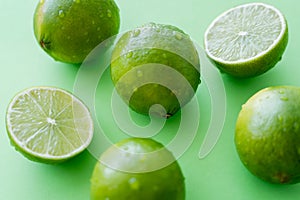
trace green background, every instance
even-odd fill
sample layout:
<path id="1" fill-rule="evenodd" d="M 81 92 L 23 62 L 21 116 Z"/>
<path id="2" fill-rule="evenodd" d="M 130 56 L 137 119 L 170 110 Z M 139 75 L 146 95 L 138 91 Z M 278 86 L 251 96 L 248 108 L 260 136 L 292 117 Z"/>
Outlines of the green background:
<path id="1" fill-rule="evenodd" d="M 36 0 L 17 1 L 1 0 L 0 5 L 0 56 L 1 60 L 0 87 L 0 199 L 11 200 L 25 199 L 29 200 L 82 200 L 89 199 L 90 178 L 96 159 L 87 151 L 68 162 L 56 166 L 37 163 L 28 160 L 11 147 L 5 128 L 5 116 L 6 108 L 11 98 L 19 91 L 29 87 L 43 85 L 60 87 L 72 91 L 74 82 L 79 68 L 72 65 L 56 62 L 51 58 L 38 46 L 33 34 L 33 15 L 37 2 Z M 249 173 L 240 162 L 234 147 L 234 131 L 236 118 L 242 104 L 257 91 L 268 86 L 277 85 L 295 85 L 300 86 L 299 49 L 300 44 L 299 3 L 295 0 L 275 1 L 267 0 L 262 2 L 268 3 L 280 9 L 286 17 L 289 27 L 289 43 L 281 62 L 274 68 L 265 74 L 251 79 L 237 80 L 225 75 L 221 75 L 226 91 L 227 112 L 223 132 L 217 144 L 211 153 L 203 159 L 198 159 L 198 153 L 210 121 L 210 95 L 204 82 L 197 90 L 201 118 L 197 135 L 191 146 L 179 160 L 181 166 L 186 179 L 187 200 L 213 200 L 226 199 L 235 200 L 270 199 L 275 200 L 298 199 L 300 195 L 300 185 L 274 185 L 261 181 Z M 193 0 L 117 0 L 121 16 L 121 33 L 150 21 L 175 25 L 182 29 L 192 37 L 199 45 L 203 47 L 203 35 L 210 22 L 222 12 L 232 7 L 249 1 L 236 0 L 229 1 L 211 0 L 207 1 Z M 98 120 L 104 120 L 104 130 L 112 133 L 110 138 L 114 143 L 123 137 L 113 120 L 109 108 L 109 92 L 112 86 L 107 72 L 96 96 L 99 100 L 97 106 L 97 112 Z M 173 117 L 167 124 L 167 128 L 161 133 L 168 132 L 161 138 L 164 143 L 173 136 L 169 134 L 177 128 L 176 124 L 181 121 L 179 117 Z M 142 121 L 148 121 L 141 117 Z"/>

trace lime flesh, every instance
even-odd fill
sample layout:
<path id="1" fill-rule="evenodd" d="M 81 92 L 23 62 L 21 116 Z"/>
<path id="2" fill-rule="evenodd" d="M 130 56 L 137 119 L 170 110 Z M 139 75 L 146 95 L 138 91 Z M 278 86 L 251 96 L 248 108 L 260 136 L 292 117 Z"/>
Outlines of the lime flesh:
<path id="1" fill-rule="evenodd" d="M 181 200 L 185 199 L 185 193 L 184 178 L 178 164 L 174 159 L 173 155 L 159 143 L 151 139 L 131 138 L 130 139 L 126 139 L 116 144 L 115 147 L 112 147 L 102 154 L 100 160 L 96 165 L 91 180 L 91 200 L 104 200 L 108 199 L 113 200 L 155 200 L 159 199 L 164 200 Z M 174 162 L 159 169 L 153 170 L 149 170 L 149 172 L 143 172 L 141 170 L 153 165 L 153 163 L 159 164 L 160 160 L 168 159 L 172 158 Z M 155 158 L 147 155 L 147 153 L 151 153 L 156 151 L 160 151 Z M 140 154 L 139 159 L 137 159 L 136 154 Z M 102 162 L 104 160 L 107 162 Z"/>
<path id="2" fill-rule="evenodd" d="M 84 104 L 80 100 L 64 90 L 58 88 L 48 87 L 33 87 L 25 90 L 17 94 L 8 106 L 6 117 L 6 121 L 7 131 L 12 144 L 16 149 L 28 158 L 34 161 L 49 163 L 57 163 L 67 160 L 83 151 L 89 144 L 92 138 L 93 132 L 93 124 L 90 113 Z"/>
<path id="3" fill-rule="evenodd" d="M 288 42 L 288 28 L 285 18 L 281 12 L 272 6 L 262 3 L 251 3 L 238 6 L 227 11 L 222 14 L 213 21 L 206 31 L 204 40 L 205 50 L 208 56 L 221 71 L 236 77 L 250 77 L 259 75 L 264 73 L 276 65 L 277 62 L 280 61 Z"/>
<path id="4" fill-rule="evenodd" d="M 37 5 L 34 16 L 34 30 L 35 36 L 41 47 L 52 57 L 56 60 L 69 63 L 82 63 L 87 56 L 95 47 L 108 38 L 118 33 L 120 22 L 119 9 L 113 0 L 41 0 Z"/>
<path id="5" fill-rule="evenodd" d="M 300 181 L 300 94 L 300 88 L 291 86 L 277 86 L 264 89 L 260 91 L 249 99 L 242 108 L 239 114 L 236 125 L 235 142 L 238 154 L 244 165 L 255 175 L 264 180 L 274 183 L 284 184 L 287 183 L 296 183 Z"/>
<path id="6" fill-rule="evenodd" d="M 188 35 L 176 27 L 169 25 L 150 23 L 127 32 L 119 39 L 113 51 L 111 65 L 111 75 L 117 91 L 126 103 L 134 110 L 139 113 L 147 115 L 153 105 L 161 105 L 164 109 L 155 109 L 151 111 L 156 115 L 166 117 L 172 116 L 184 106 L 194 95 L 200 82 L 200 65 L 197 50 Z"/>

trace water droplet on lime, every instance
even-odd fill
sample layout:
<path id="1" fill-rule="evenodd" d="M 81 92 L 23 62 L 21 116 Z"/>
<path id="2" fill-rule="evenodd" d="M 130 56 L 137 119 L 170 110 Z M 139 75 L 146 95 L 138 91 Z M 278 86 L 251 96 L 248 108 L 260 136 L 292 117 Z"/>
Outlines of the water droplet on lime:
<path id="1" fill-rule="evenodd" d="M 107 10 L 107 15 L 109 18 L 113 16 L 112 15 L 111 10 Z"/>
<path id="2" fill-rule="evenodd" d="M 178 40 L 182 40 L 183 37 L 181 36 L 183 35 L 177 32 L 175 34 L 175 38 Z"/>
<path id="3" fill-rule="evenodd" d="M 133 36 L 136 37 L 140 35 L 141 31 L 138 29 L 137 29 L 133 31 Z"/>
<path id="4" fill-rule="evenodd" d="M 289 99 L 288 98 L 284 96 L 285 97 L 281 97 L 279 98 L 283 101 L 288 101 Z"/>
<path id="5" fill-rule="evenodd" d="M 128 182 L 131 188 L 131 189 L 136 190 L 140 189 L 139 188 L 139 183 L 135 177 L 134 177 L 130 179 L 129 178 Z"/>
<path id="6" fill-rule="evenodd" d="M 63 18 L 65 15 L 65 14 L 63 10 L 59 10 L 59 14 L 58 12 L 59 17 Z"/>
<path id="7" fill-rule="evenodd" d="M 126 57 L 129 58 L 131 58 L 133 56 L 133 52 L 128 52 L 130 53 L 127 53 Z"/>
<path id="8" fill-rule="evenodd" d="M 141 70 L 137 70 L 137 77 L 143 77 L 143 72 Z"/>

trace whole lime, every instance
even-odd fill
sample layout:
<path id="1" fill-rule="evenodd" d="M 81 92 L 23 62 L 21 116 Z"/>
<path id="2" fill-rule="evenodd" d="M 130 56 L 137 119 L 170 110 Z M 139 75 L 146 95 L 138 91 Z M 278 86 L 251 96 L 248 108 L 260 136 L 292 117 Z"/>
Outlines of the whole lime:
<path id="1" fill-rule="evenodd" d="M 127 32 L 119 39 L 113 51 L 111 61 L 111 76 L 117 91 L 126 103 L 135 111 L 147 115 L 150 111 L 155 114 L 164 117 L 169 117 L 173 115 L 192 99 L 200 82 L 200 63 L 198 53 L 192 41 L 188 35 L 176 27 L 171 25 L 150 23 Z M 154 105 L 159 105 L 161 106 L 151 107 Z"/>
<path id="2" fill-rule="evenodd" d="M 296 183 L 300 181 L 300 88 L 292 86 L 278 86 L 266 88 L 260 91 L 249 99 L 243 107 L 239 114 L 236 125 L 235 142 L 239 156 L 244 165 L 255 175 L 264 180 L 274 183 Z"/>
<path id="3" fill-rule="evenodd" d="M 91 180 L 91 200 L 142 200 L 155 200 L 159 199 L 166 200 L 181 200 L 185 199 L 185 189 L 184 178 L 179 165 L 170 151 L 163 147 L 163 145 L 151 139 L 133 138 L 126 139 L 116 144 L 103 153 L 99 161 L 96 165 L 93 172 Z M 166 165 L 166 161 L 170 161 L 170 163 Z"/>
<path id="4" fill-rule="evenodd" d="M 34 16 L 34 34 L 41 47 L 51 56 L 56 60 L 69 63 L 82 63 L 89 53 L 99 44 L 108 38 L 118 33 L 120 23 L 119 10 L 114 0 L 40 0 L 36 8 Z"/>

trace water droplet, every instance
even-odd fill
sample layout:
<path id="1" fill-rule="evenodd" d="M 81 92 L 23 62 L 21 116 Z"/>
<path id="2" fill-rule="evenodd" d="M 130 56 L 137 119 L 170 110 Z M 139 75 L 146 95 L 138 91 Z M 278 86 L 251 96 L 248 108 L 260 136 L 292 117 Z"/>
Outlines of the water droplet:
<path id="1" fill-rule="evenodd" d="M 112 17 L 112 13 L 111 10 L 108 9 L 107 11 L 107 15 L 109 18 Z"/>
<path id="2" fill-rule="evenodd" d="M 73 2 L 78 3 L 80 3 L 80 0 L 73 0 Z"/>
<path id="3" fill-rule="evenodd" d="M 293 126 L 294 126 L 294 129 L 297 133 L 299 131 L 300 125 L 298 122 L 295 122 Z"/>
<path id="4" fill-rule="evenodd" d="M 288 97 L 283 97 L 285 96 L 279 98 L 283 101 L 288 101 L 289 100 Z"/>
<path id="5" fill-rule="evenodd" d="M 279 121 L 280 122 L 284 121 L 283 120 L 283 117 L 280 115 L 278 115 L 277 118 Z"/>
<path id="6" fill-rule="evenodd" d="M 135 37 L 139 36 L 141 32 L 140 29 L 137 29 L 133 31 L 133 36 Z"/>
<path id="7" fill-rule="evenodd" d="M 182 34 L 177 32 L 175 35 L 175 38 L 178 40 L 182 40 L 183 36 L 182 38 Z"/>
<path id="8" fill-rule="evenodd" d="M 143 72 L 141 70 L 137 70 L 137 77 L 140 77 L 138 78 L 143 77 Z"/>
<path id="9" fill-rule="evenodd" d="M 133 177 L 129 179 L 128 182 L 131 188 L 131 189 L 136 190 L 138 190 L 140 186 L 139 187 L 139 183 L 135 177 Z"/>
<path id="10" fill-rule="evenodd" d="M 59 17 L 63 18 L 65 15 L 64 11 L 63 10 L 59 10 L 59 14 L 58 12 L 59 16 Z"/>
<path id="11" fill-rule="evenodd" d="M 127 52 L 126 58 L 131 58 L 133 56 L 133 52 L 129 52 L 128 54 Z"/>

